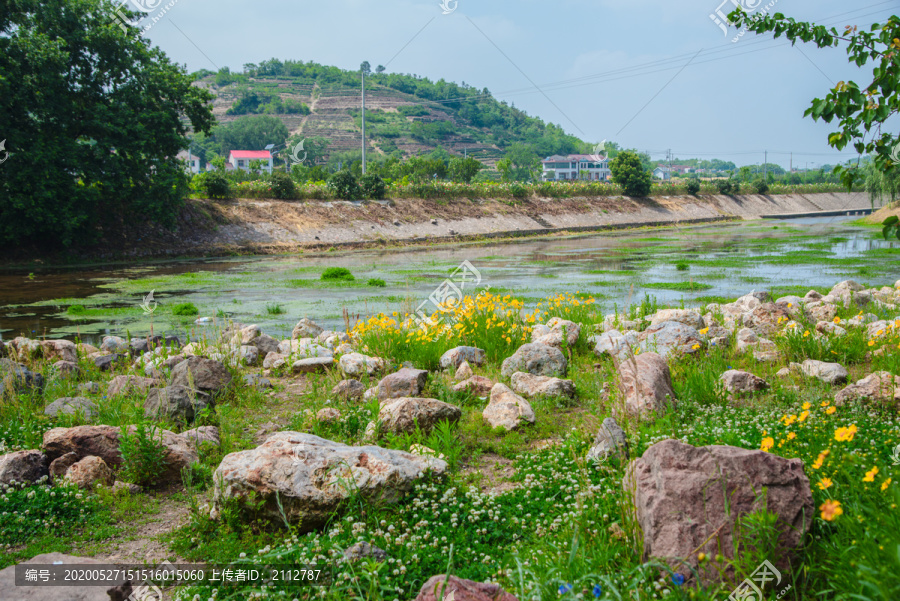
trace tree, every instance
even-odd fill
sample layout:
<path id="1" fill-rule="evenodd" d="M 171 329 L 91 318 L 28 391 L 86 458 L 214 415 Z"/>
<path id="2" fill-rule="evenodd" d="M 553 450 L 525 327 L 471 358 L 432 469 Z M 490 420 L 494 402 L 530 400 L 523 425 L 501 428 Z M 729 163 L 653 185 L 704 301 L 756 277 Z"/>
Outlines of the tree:
<path id="1" fill-rule="evenodd" d="M 34 244 L 45 246 L 87 245 L 126 227 L 145 227 L 148 222 L 174 223 L 189 186 L 178 152 L 187 147 L 187 130 L 208 131 L 213 123 L 210 92 L 192 85 L 191 76 L 137 34 L 139 30 L 112 20 L 112 4 L 105 0 L 69 0 L 65 2 L 18 1 L 5 3 L 0 11 L 0 119 L 9 157 L 0 170 L 0 242 L 5 245 Z"/>
<path id="2" fill-rule="evenodd" d="M 464 158 L 460 157 L 456 157 L 450 160 L 448 171 L 449 176 L 451 180 L 456 182 L 471 183 L 472 180 L 484 166 L 480 161 L 471 157 Z"/>
<path id="3" fill-rule="evenodd" d="M 651 174 L 649 170 L 645 169 L 640 156 L 630 151 L 621 151 L 616 158 L 611 160 L 609 164 L 613 182 L 622 186 L 625 194 L 629 196 L 641 197 L 649 195 L 651 188 Z"/>
<path id="4" fill-rule="evenodd" d="M 504 156 L 504 159 L 509 162 L 506 171 L 506 177 L 507 181 L 534 181 L 539 175 L 541 166 L 540 159 L 533 149 L 528 145 L 521 143 L 514 143 L 509 147 Z M 498 171 L 501 165 L 498 161 Z"/>
<path id="5" fill-rule="evenodd" d="M 872 81 L 863 87 L 852 81 L 841 81 L 823 98 L 815 98 L 803 115 L 830 123 L 837 118 L 840 128 L 828 136 L 829 145 L 840 150 L 851 144 L 859 155 L 872 154 L 876 167 L 887 173 L 899 169 L 891 155 L 899 140 L 888 132 L 882 131 L 882 125 L 892 116 L 900 112 L 900 68 L 900 17 L 893 15 L 884 24 L 874 23 L 868 32 L 860 31 L 854 26 L 847 26 L 841 35 L 836 29 L 804 22 L 798 22 L 779 13 L 762 17 L 749 15 L 739 8 L 728 16 L 739 27 L 743 26 L 758 34 L 773 32 L 775 39 L 783 35 L 794 43 L 798 41 L 814 43 L 818 48 L 838 47 L 845 42 L 849 61 L 859 67 L 874 61 L 874 67 L 863 71 L 874 75 Z M 849 188 L 861 177 L 859 160 L 854 166 L 836 165 L 833 170 Z"/>
<path id="6" fill-rule="evenodd" d="M 379 64 L 376 68 L 376 73 L 380 74 L 384 72 L 385 72 L 386 68 L 384 66 L 380 65 Z"/>
<path id="7" fill-rule="evenodd" d="M 363 61 L 360 66 L 360 68 L 361 72 L 365 75 L 369 75 L 371 72 L 371 67 L 369 62 L 367 61 Z"/>
<path id="8" fill-rule="evenodd" d="M 269 144 L 284 146 L 289 135 L 288 129 L 280 119 L 271 116 L 260 115 L 239 118 L 230 123 L 217 126 L 211 131 L 219 154 L 226 156 L 232 150 L 262 150 Z"/>

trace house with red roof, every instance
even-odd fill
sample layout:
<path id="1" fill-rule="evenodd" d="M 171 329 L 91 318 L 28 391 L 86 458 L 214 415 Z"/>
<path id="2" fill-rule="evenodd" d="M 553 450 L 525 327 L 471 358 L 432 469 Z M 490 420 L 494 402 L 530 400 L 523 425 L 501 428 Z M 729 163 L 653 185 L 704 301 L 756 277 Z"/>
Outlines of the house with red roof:
<path id="1" fill-rule="evenodd" d="M 229 152 L 228 162 L 232 167 L 232 169 L 237 169 L 249 171 L 253 161 L 263 161 L 262 171 L 271 174 L 273 169 L 273 157 L 271 152 L 267 150 L 258 151 L 238 150 L 233 150 Z"/>

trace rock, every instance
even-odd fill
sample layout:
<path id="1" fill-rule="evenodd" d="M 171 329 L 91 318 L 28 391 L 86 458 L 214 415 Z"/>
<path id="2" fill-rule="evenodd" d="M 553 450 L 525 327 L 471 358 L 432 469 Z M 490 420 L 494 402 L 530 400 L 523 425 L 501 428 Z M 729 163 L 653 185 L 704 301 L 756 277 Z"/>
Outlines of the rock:
<path id="1" fill-rule="evenodd" d="M 762 508 L 777 515 L 778 545 L 781 552 L 766 549 L 770 557 L 784 574 L 792 552 L 799 548 L 815 516 L 810 484 L 800 459 L 787 459 L 759 450 L 749 450 L 727 446 L 696 447 L 670 439 L 652 445 L 641 458 L 633 461 L 623 481 L 626 492 L 633 492 L 636 517 L 643 533 L 643 560 L 653 557 L 667 563 L 688 582 L 698 570 L 701 583 L 708 586 L 733 576 L 733 566 L 728 563 L 734 556 L 734 534 L 736 521 Z M 698 551 L 712 558 L 721 553 L 727 560 L 721 563 L 712 560 L 698 565 Z"/>
<path id="2" fill-rule="evenodd" d="M 823 295 L 818 292 L 814 290 L 809 290 L 804 297 L 807 302 L 814 301 L 818 301 L 822 299 Z"/>
<path id="3" fill-rule="evenodd" d="M 484 364 L 486 360 L 486 355 L 484 350 L 475 347 L 465 346 L 460 346 L 447 351 L 440 357 L 440 365 L 442 369 L 447 369 L 451 367 L 455 370 L 459 368 L 460 364 L 465 361 L 472 365 L 480 366 Z"/>
<path id="4" fill-rule="evenodd" d="M 792 372 L 790 368 L 785 367 L 781 369 L 776 373 L 776 377 L 781 378 L 787 378 L 791 376 Z"/>
<path id="5" fill-rule="evenodd" d="M 858 301 L 866 287 L 852 280 L 846 280 L 835 285 L 827 295 L 833 297 L 843 303 L 844 307 L 849 307 L 852 301 Z M 857 302 L 860 306 L 864 306 L 867 302 L 862 303 Z"/>
<path id="6" fill-rule="evenodd" d="M 260 351 L 256 346 L 248 345 L 243 345 L 235 351 L 233 356 L 237 361 L 238 365 L 245 366 L 253 366 L 257 365 L 260 359 Z"/>
<path id="7" fill-rule="evenodd" d="M 782 356 L 780 352 L 771 350 L 754 350 L 753 355 L 754 359 L 759 362 L 772 363 L 776 363 L 782 361 Z"/>
<path id="8" fill-rule="evenodd" d="M 323 329 L 307 318 L 302 318 L 294 328 L 292 332 L 292 340 L 295 340 L 303 338 L 314 338 L 323 332 Z"/>
<path id="9" fill-rule="evenodd" d="M 73 362 L 60 360 L 51 365 L 53 372 L 57 374 L 60 379 L 67 379 L 77 377 L 80 373 L 80 369 L 77 363 Z"/>
<path id="10" fill-rule="evenodd" d="M 813 377 L 829 384 L 841 384 L 846 383 L 849 375 L 846 369 L 838 363 L 830 363 L 807 359 L 801 365 L 801 372 L 808 377 Z"/>
<path id="11" fill-rule="evenodd" d="M 123 354 L 115 354 L 102 355 L 94 358 L 94 365 L 101 371 L 115 371 L 116 366 L 124 364 L 127 360 L 127 356 Z"/>
<path id="12" fill-rule="evenodd" d="M 516 429 L 520 426 L 522 422 L 535 423 L 535 414 L 530 404 L 523 398 L 515 393 L 508 387 L 501 383 L 496 383 L 491 390 L 489 403 L 482 412 L 483 418 L 494 428 L 501 427 L 509 431 Z"/>
<path id="13" fill-rule="evenodd" d="M 100 387 L 99 383 L 92 381 L 83 383 L 78 385 L 78 391 L 83 394 L 93 394 L 95 395 L 100 393 Z"/>
<path id="14" fill-rule="evenodd" d="M 352 447 L 300 432 L 280 432 L 272 435 L 259 447 L 226 455 L 215 472 L 213 506 L 220 510 L 230 498 L 246 502 L 252 495 L 263 503 L 258 506 L 253 502 L 257 512 L 276 520 L 282 520 L 276 497 L 276 492 L 286 517 L 291 523 L 299 522 L 301 531 L 308 532 L 326 525 L 345 500 L 353 497 L 364 503 L 399 501 L 425 472 L 430 470 L 439 475 L 445 472 L 447 464 L 440 460 L 372 446 Z"/>
<path id="15" fill-rule="evenodd" d="M 25 361 L 37 359 L 43 356 L 43 347 L 39 341 L 30 339 L 23 337 L 16 337 L 11 341 L 10 345 L 15 352 L 15 356 L 18 360 Z"/>
<path id="16" fill-rule="evenodd" d="M 366 389 L 364 385 L 359 380 L 353 379 L 349 379 L 340 381 L 332 390 L 330 394 L 340 399 L 349 401 L 361 399 Z"/>
<path id="17" fill-rule="evenodd" d="M 501 366 L 501 373 L 503 377 L 511 377 L 514 372 L 527 372 L 535 375 L 556 376 L 564 376 L 567 371 L 567 361 L 565 356 L 558 348 L 543 344 L 531 343 L 522 345 L 512 356 L 504 360 Z"/>
<path id="18" fill-rule="evenodd" d="M 334 359 L 330 356 L 326 357 L 315 357 L 302 359 L 295 361 L 292 365 L 292 373 L 296 375 L 312 373 L 323 373 L 334 366 Z"/>
<path id="19" fill-rule="evenodd" d="M 384 369 L 384 360 L 377 357 L 371 357 L 358 353 L 350 353 L 345 355 L 341 356 L 339 363 L 342 372 L 347 376 L 355 377 L 367 374 L 374 375 Z"/>
<path id="20" fill-rule="evenodd" d="M 494 382 L 488 378 L 476 375 L 454 386 L 453 390 L 457 392 L 464 391 L 468 391 L 479 397 L 489 395 L 494 385 Z"/>
<path id="21" fill-rule="evenodd" d="M 725 372 L 720 376 L 719 380 L 722 384 L 725 390 L 730 396 L 735 397 L 768 389 L 768 383 L 763 379 L 749 372 L 731 369 Z"/>
<path id="22" fill-rule="evenodd" d="M 172 369 L 187 358 L 187 356 L 183 354 L 177 354 L 169 357 L 163 360 L 160 366 L 168 370 Z"/>
<path id="23" fill-rule="evenodd" d="M 460 382 L 468 379 L 475 375 L 470 365 L 467 361 L 463 361 L 456 370 L 454 378 L 457 382 Z"/>
<path id="24" fill-rule="evenodd" d="M 353 544 L 344 551 L 343 556 L 346 561 L 351 562 L 366 559 L 372 559 L 378 562 L 383 562 L 387 560 L 388 556 L 387 552 L 365 541 L 361 541 Z"/>
<path id="25" fill-rule="evenodd" d="M 193 441 L 194 444 L 198 446 L 202 443 L 209 443 L 216 447 L 220 447 L 220 442 L 219 429 L 214 426 L 202 426 L 197 428 L 185 431 L 180 434 L 181 437 Z"/>
<path id="26" fill-rule="evenodd" d="M 115 480 L 113 474 L 108 465 L 104 462 L 102 458 L 94 456 L 88 456 L 71 465 L 65 473 L 64 479 L 72 482 L 82 489 L 93 489 L 95 485 L 112 486 Z"/>
<path id="27" fill-rule="evenodd" d="M 892 406 L 896 409 L 900 409 L 900 376 L 896 376 L 886 371 L 880 371 L 872 374 L 847 386 L 836 394 L 834 400 L 836 406 L 842 406 L 849 402 L 859 400 L 884 405 Z"/>
<path id="28" fill-rule="evenodd" d="M 41 342 L 43 349 L 43 353 L 44 359 L 48 361 L 59 360 L 77 364 L 78 360 L 77 349 L 75 343 L 67 340 L 46 340 Z"/>
<path id="29" fill-rule="evenodd" d="M 774 342 L 758 336 L 756 332 L 748 328 L 743 328 L 737 332 L 736 341 L 736 346 L 737 352 L 742 353 L 750 351 L 777 352 L 777 347 Z"/>
<path id="30" fill-rule="evenodd" d="M 820 334 L 831 334 L 839 337 L 847 334 L 847 331 L 843 328 L 830 321 L 829 322 L 823 321 L 819 321 L 815 326 L 815 331 Z"/>
<path id="31" fill-rule="evenodd" d="M 651 318 L 650 327 L 655 326 L 668 321 L 672 321 L 681 323 L 697 330 L 704 329 L 706 325 L 704 318 L 697 312 L 692 310 L 676 309 L 664 309 L 656 312 Z"/>
<path id="32" fill-rule="evenodd" d="M 773 303 L 768 302 L 761 304 L 743 315 L 743 325 L 754 330 L 758 334 L 764 336 L 772 335 L 781 330 L 781 323 L 790 319 L 790 315 Z"/>
<path id="33" fill-rule="evenodd" d="M 435 457 L 439 459 L 445 459 L 444 455 L 432 449 L 421 444 L 412 444 L 409 449 L 409 452 L 416 455 L 427 456 Z"/>
<path id="34" fill-rule="evenodd" d="M 39 481 L 43 477 L 49 475 L 48 466 L 49 460 L 40 450 L 22 450 L 0 455 L 0 485 L 10 485 L 14 482 L 21 483 L 33 483 Z"/>
<path id="35" fill-rule="evenodd" d="M 0 396 L 2 396 L 7 385 L 11 385 L 12 389 L 18 392 L 39 391 L 43 389 L 44 383 L 44 379 L 41 374 L 33 372 L 23 365 L 15 363 L 8 359 L 0 359 Z"/>
<path id="36" fill-rule="evenodd" d="M 882 320 L 877 320 L 870 323 L 866 326 L 867 330 L 867 336 L 871 339 L 878 338 L 886 333 L 890 333 L 894 328 L 894 321 Z"/>
<path id="37" fill-rule="evenodd" d="M 572 380 L 567 380 L 546 376 L 537 376 L 530 374 L 521 372 L 517 372 L 511 376 L 511 388 L 517 393 L 527 397 L 542 396 L 575 398 L 575 386 Z"/>
<path id="38" fill-rule="evenodd" d="M 49 473 L 51 481 L 55 484 L 59 482 L 66 474 L 70 467 L 79 461 L 79 456 L 73 452 L 69 452 L 53 460 L 50 464 Z"/>
<path id="39" fill-rule="evenodd" d="M 392 399 L 404 397 L 417 397 L 425 387 L 429 373 L 425 370 L 412 369 L 404 367 L 398 371 L 383 378 L 379 383 L 377 387 L 377 395 L 380 400 Z"/>
<path id="40" fill-rule="evenodd" d="M 338 409 L 331 407 L 327 407 L 319 410 L 316 414 L 316 420 L 320 422 L 327 423 L 331 423 L 339 421 L 341 417 L 341 413 Z"/>
<path id="41" fill-rule="evenodd" d="M 232 375 L 222 362 L 200 357 L 190 357 L 173 368 L 169 386 L 183 386 L 204 392 L 213 397 L 224 393 L 232 381 Z"/>
<path id="42" fill-rule="evenodd" d="M 597 462 L 605 460 L 610 455 L 618 455 L 623 459 L 627 460 L 629 457 L 629 450 L 626 435 L 615 419 L 608 417 L 604 419 L 592 446 L 587 453 L 586 460 Z"/>
<path id="43" fill-rule="evenodd" d="M 159 419 L 188 424 L 193 423 L 199 414 L 211 406 L 211 400 L 209 395 L 203 392 L 180 385 L 174 385 L 166 387 L 150 389 L 144 403 L 144 416 L 149 419 Z"/>
<path id="44" fill-rule="evenodd" d="M 796 319 L 803 316 L 804 312 L 803 307 L 806 301 L 798 296 L 790 295 L 779 298 L 775 302 L 776 307 L 790 315 L 791 317 Z"/>
<path id="45" fill-rule="evenodd" d="M 295 358 L 332 358 L 334 354 L 333 350 L 327 347 L 315 343 L 307 339 L 302 339 L 295 341 L 291 341 L 291 350 L 290 354 Z M 279 350 L 283 350 L 280 345 Z"/>
<path id="46" fill-rule="evenodd" d="M 546 325 L 536 325 L 532 331 L 532 342 L 557 347 L 561 347 L 563 338 L 563 329 L 566 329 L 566 340 L 569 347 L 573 346 L 577 341 L 580 335 L 581 326 L 574 322 L 562 319 L 558 317 L 554 317 L 548 321 Z"/>
<path id="47" fill-rule="evenodd" d="M 254 324 L 252 325 L 245 326 L 239 329 L 238 333 L 240 337 L 240 341 L 241 345 L 249 345 L 253 343 L 255 339 L 261 335 L 261 331 L 258 325 Z"/>
<path id="48" fill-rule="evenodd" d="M 141 492 L 141 488 L 139 485 L 132 483 L 128 483 L 116 480 L 113 485 L 112 489 L 115 494 L 121 494 L 126 493 L 132 495 L 137 494 Z M 124 601 L 128 601 L 127 599 Z"/>
<path id="49" fill-rule="evenodd" d="M 121 337 L 113 336 L 107 336 L 102 339 L 100 350 L 109 353 L 127 353 L 130 347 L 127 341 Z"/>
<path id="50" fill-rule="evenodd" d="M 129 375 L 120 375 L 111 379 L 108 385 L 106 395 L 109 399 L 120 395 L 133 394 L 145 394 L 150 388 L 158 383 L 156 379 Z"/>
<path id="51" fill-rule="evenodd" d="M 625 397 L 625 408 L 628 413 L 634 415 L 645 416 L 665 412 L 670 404 L 674 405 L 676 401 L 675 394 L 672 386 L 670 370 L 665 360 L 658 353 L 646 352 L 622 362 L 616 368 Z"/>
<path id="52" fill-rule="evenodd" d="M 270 352 L 266 356 L 263 362 L 263 369 L 276 369 L 286 364 L 289 354 L 286 354 Z"/>
<path id="53" fill-rule="evenodd" d="M 85 419 L 89 421 L 95 417 L 99 410 L 98 406 L 91 400 L 83 397 L 64 397 L 56 400 L 45 407 L 44 414 L 52 418 L 56 418 L 60 415 L 73 415 L 80 414 Z"/>
<path id="54" fill-rule="evenodd" d="M 806 307 L 807 313 L 814 319 L 818 321 L 832 321 L 837 313 L 837 307 L 832 304 L 826 304 L 819 301 L 815 301 L 807 304 Z"/>
<path id="55" fill-rule="evenodd" d="M 676 321 L 666 321 L 649 327 L 639 335 L 639 345 L 642 352 L 651 351 L 665 357 L 673 356 L 677 354 L 691 354 L 704 347 L 705 343 L 697 330 L 692 327 Z"/>
<path id="56" fill-rule="evenodd" d="M 590 337 L 590 341 L 594 344 L 594 352 L 598 357 L 609 356 L 621 359 L 634 354 L 635 350 L 639 347 L 639 333 L 633 330 L 623 333 L 615 329 L 611 329 L 597 336 Z"/>
<path id="57" fill-rule="evenodd" d="M 257 348 L 260 356 L 264 357 L 269 353 L 274 352 L 278 352 L 280 341 L 279 341 L 272 337 L 264 334 L 260 334 L 249 343 Z"/>
<path id="58" fill-rule="evenodd" d="M 516 597 L 505 591 L 499 585 L 492 583 L 481 583 L 460 578 L 456 576 L 437 575 L 432 577 L 423 585 L 414 601 L 509 601 L 519 601 Z"/>
<path id="59" fill-rule="evenodd" d="M 351 343 L 351 339 L 349 335 L 343 332 L 329 331 L 323 331 L 315 340 L 319 343 L 330 349 L 334 349 L 343 345 Z"/>
<path id="60" fill-rule="evenodd" d="M 251 388 L 262 390 L 273 388 L 271 381 L 267 378 L 254 374 L 241 374 L 245 385 Z"/>
<path id="61" fill-rule="evenodd" d="M 417 427 L 425 436 L 441 421 L 457 422 L 461 416 L 461 410 L 455 406 L 435 399 L 425 398 L 410 398 L 402 397 L 383 402 L 378 417 L 381 433 L 388 432 L 395 434 L 416 432 Z"/>
<path id="62" fill-rule="evenodd" d="M 140 586 L 123 578 L 116 578 L 114 587 L 100 586 L 63 586 L 29 585 L 17 586 L 15 582 L 16 566 L 12 565 L 0 571 L 0 591 L 4 592 L 3 601 L 129 601 L 138 597 L 131 597 L 133 592 L 140 590 Z M 18 566 L 32 566 L 36 570 L 43 566 L 52 565 L 86 569 L 94 568 L 101 569 L 109 566 L 109 560 L 85 558 L 57 553 L 39 554 Z M 150 601 L 150 597 L 145 598 Z"/>

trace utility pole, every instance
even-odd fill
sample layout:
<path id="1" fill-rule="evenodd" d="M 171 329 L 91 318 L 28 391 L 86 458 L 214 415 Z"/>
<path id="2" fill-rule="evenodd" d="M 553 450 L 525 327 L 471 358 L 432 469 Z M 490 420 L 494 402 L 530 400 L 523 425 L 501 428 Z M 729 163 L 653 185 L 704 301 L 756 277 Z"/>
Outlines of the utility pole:
<path id="1" fill-rule="evenodd" d="M 768 182 L 767 181 L 767 151 L 766 149 L 764 156 L 764 181 Z"/>
<path id="2" fill-rule="evenodd" d="M 364 68 L 361 68 L 362 86 L 362 111 L 361 115 L 362 123 L 362 174 L 366 175 L 366 144 L 365 121 L 365 79 L 366 73 Z"/>
<path id="3" fill-rule="evenodd" d="M 788 172 L 792 173 L 792 151 L 790 154 L 790 171 Z"/>

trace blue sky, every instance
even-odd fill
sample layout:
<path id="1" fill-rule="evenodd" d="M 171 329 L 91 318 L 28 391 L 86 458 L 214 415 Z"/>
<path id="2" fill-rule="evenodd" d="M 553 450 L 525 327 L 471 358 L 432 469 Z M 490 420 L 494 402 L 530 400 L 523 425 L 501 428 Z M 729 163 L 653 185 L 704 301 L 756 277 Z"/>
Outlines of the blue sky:
<path id="1" fill-rule="evenodd" d="M 453 12 L 444 16 L 440 0 L 253 0 L 167 0 L 149 16 L 157 15 L 166 4 L 173 5 L 145 35 L 176 61 L 192 70 L 227 66 L 233 69 L 270 58 L 305 60 L 356 70 L 363 60 L 387 66 L 389 72 L 409 73 L 488 88 L 495 96 L 593 143 L 607 139 L 649 152 L 657 160 L 669 149 L 679 158 L 721 158 L 741 165 L 761 163 L 767 149 L 770 162 L 788 167 L 793 152 L 793 166 L 817 166 L 855 157 L 852 152 L 837 153 L 825 143 L 834 126 L 802 117 L 812 98 L 823 95 L 841 79 L 869 83 L 868 72 L 849 64 L 843 49 L 822 50 L 748 33 L 733 43 L 737 30 L 729 28 L 727 37 L 710 17 L 722 0 L 573 0 L 539 1 L 459 0 Z M 777 0 L 772 11 L 829 25 L 870 25 L 900 11 L 900 1 Z M 740 0 L 749 8 L 765 6 L 774 0 Z"/>

